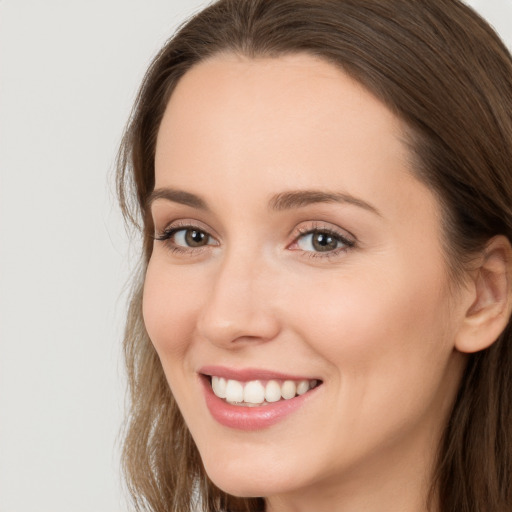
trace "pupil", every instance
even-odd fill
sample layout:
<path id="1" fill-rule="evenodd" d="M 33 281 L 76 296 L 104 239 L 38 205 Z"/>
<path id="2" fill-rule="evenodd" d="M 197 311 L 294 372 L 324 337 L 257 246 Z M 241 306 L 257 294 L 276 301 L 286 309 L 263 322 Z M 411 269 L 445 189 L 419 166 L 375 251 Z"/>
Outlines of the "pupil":
<path id="1" fill-rule="evenodd" d="M 319 233 L 314 236 L 313 241 L 313 245 L 316 250 L 324 252 L 336 249 L 337 245 L 336 239 L 330 235 L 323 233 Z"/>
<path id="2" fill-rule="evenodd" d="M 195 247 L 205 245 L 208 239 L 206 234 L 200 231 L 194 230 L 188 230 L 185 237 L 188 246 Z"/>

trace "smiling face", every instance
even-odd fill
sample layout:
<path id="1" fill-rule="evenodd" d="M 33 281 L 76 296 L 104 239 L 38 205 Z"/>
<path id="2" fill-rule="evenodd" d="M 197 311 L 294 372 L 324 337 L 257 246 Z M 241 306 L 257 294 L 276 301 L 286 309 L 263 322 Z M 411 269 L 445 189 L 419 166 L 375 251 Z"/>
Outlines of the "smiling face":
<path id="1" fill-rule="evenodd" d="M 426 484 L 438 439 L 458 387 L 465 360 L 454 349 L 454 338 L 463 314 L 449 282 L 442 242 L 439 206 L 433 194 L 412 175 L 402 124 L 385 106 L 340 70 L 306 54 L 254 61 L 227 54 L 197 65 L 181 79 L 169 102 L 158 135 L 156 151 L 156 183 L 151 204 L 156 238 L 145 281 L 143 309 L 146 328 L 161 360 L 168 382 L 199 450 L 208 475 L 220 488 L 234 495 L 275 497 L 314 496 L 332 496 L 371 484 L 402 497 Z"/>

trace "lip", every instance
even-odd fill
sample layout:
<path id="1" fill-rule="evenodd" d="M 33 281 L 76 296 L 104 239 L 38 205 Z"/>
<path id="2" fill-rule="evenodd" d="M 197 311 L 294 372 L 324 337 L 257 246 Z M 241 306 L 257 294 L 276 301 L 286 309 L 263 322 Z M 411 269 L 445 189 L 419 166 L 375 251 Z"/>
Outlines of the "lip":
<path id="1" fill-rule="evenodd" d="M 204 366 L 199 369 L 198 373 L 209 376 L 216 376 L 228 379 L 237 380 L 241 382 L 246 382 L 254 380 L 269 380 L 273 379 L 280 380 L 294 380 L 298 381 L 303 380 L 322 380 L 315 377 L 301 376 L 286 374 L 270 370 L 251 368 L 246 368 L 240 369 L 221 366 Z"/>
<path id="2" fill-rule="evenodd" d="M 209 376 L 213 375 L 245 382 L 252 380 L 268 380 L 272 379 L 307 380 L 307 377 L 298 377 L 271 371 L 252 369 L 234 369 L 210 366 L 201 368 L 200 376 L 207 408 L 214 419 L 223 426 L 234 429 L 248 431 L 259 430 L 270 427 L 283 420 L 306 405 L 316 394 L 321 385 L 304 394 L 287 400 L 283 400 L 259 407 L 251 407 L 231 405 L 214 394 L 210 384 Z"/>

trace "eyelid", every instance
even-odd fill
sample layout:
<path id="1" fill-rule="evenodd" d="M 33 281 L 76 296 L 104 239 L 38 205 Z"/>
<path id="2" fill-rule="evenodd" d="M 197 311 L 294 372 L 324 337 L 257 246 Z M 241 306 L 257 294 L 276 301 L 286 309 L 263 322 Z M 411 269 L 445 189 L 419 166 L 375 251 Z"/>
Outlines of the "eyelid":
<path id="1" fill-rule="evenodd" d="M 293 237 L 292 242 L 288 245 L 288 249 L 295 251 L 300 252 L 309 257 L 325 258 L 334 257 L 351 249 L 357 244 L 357 238 L 351 233 L 346 230 L 334 225 L 327 223 L 315 221 L 311 224 L 294 228 L 291 236 Z M 339 240 L 344 246 L 332 250 L 323 252 L 319 251 L 307 251 L 300 248 L 291 248 L 297 245 L 300 238 L 319 232 L 328 234 Z"/>
<path id="2" fill-rule="evenodd" d="M 295 227 L 289 235 L 293 239 L 286 246 L 287 249 L 301 253 L 305 256 L 312 257 L 325 258 L 334 257 L 351 249 L 358 243 L 357 238 L 347 230 L 333 224 L 321 221 L 316 221 L 312 222 L 304 222 Z M 155 231 L 153 239 L 164 243 L 168 248 L 174 252 L 183 253 L 192 253 L 196 254 L 209 248 L 221 245 L 219 240 L 213 229 L 204 225 L 201 221 L 190 219 L 178 219 L 167 223 L 163 229 L 157 230 L 155 225 Z M 343 246 L 327 251 L 309 251 L 297 246 L 300 238 L 316 233 L 325 233 L 332 236 L 340 242 Z M 180 244 L 176 244 L 173 237 L 176 233 L 183 230 L 197 230 L 206 234 L 210 239 L 206 245 L 195 247 L 188 247 Z"/>
<path id="3" fill-rule="evenodd" d="M 164 246 L 173 253 L 180 255 L 198 256 L 210 248 L 220 245 L 216 236 L 212 233 L 212 229 L 203 227 L 203 223 L 196 220 L 188 219 L 181 219 L 169 222 L 163 229 L 157 230 L 153 236 L 154 240 L 162 242 Z M 207 235 L 209 239 L 207 244 L 195 247 L 178 244 L 173 238 L 179 231 L 195 230 L 199 231 Z M 212 239 L 215 243 L 209 243 Z"/>
<path id="4" fill-rule="evenodd" d="M 333 224 L 326 222 L 318 221 L 314 221 L 310 223 L 302 223 L 298 226 L 294 228 L 290 235 L 294 243 L 298 237 L 315 232 L 326 232 L 334 235 L 352 244 L 358 243 L 357 237 L 347 230 Z"/>
<path id="5" fill-rule="evenodd" d="M 164 227 L 158 230 L 156 224 L 155 227 L 154 239 L 169 232 L 174 230 L 187 229 L 195 229 L 203 232 L 207 234 L 213 238 L 218 241 L 218 236 L 214 230 L 200 221 L 193 219 L 178 219 L 166 223 Z"/>

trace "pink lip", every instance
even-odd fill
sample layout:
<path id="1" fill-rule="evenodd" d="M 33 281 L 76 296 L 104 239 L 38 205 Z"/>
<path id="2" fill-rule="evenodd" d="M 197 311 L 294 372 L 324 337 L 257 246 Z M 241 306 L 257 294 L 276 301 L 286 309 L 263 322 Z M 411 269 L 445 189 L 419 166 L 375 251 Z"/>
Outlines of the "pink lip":
<path id="1" fill-rule="evenodd" d="M 207 376 L 212 375 L 243 381 L 256 380 L 280 379 L 301 380 L 307 378 L 294 377 L 273 372 L 251 369 L 237 370 L 218 367 L 203 367 L 201 371 L 201 378 L 206 404 L 213 418 L 222 425 L 230 428 L 249 431 L 254 430 L 260 430 L 271 426 L 283 420 L 306 404 L 316 393 L 319 387 L 314 388 L 307 393 L 288 400 L 283 400 L 259 407 L 250 407 L 231 405 L 214 394 Z"/>
<path id="2" fill-rule="evenodd" d="M 222 377 L 226 379 L 230 379 L 237 380 L 241 382 L 245 382 L 253 380 L 269 380 L 273 379 L 280 380 L 294 380 L 298 381 L 303 380 L 321 380 L 314 377 L 309 377 L 286 374 L 269 370 L 265 370 L 252 368 L 237 369 L 220 366 L 205 366 L 199 369 L 199 373 L 205 375 Z"/>

